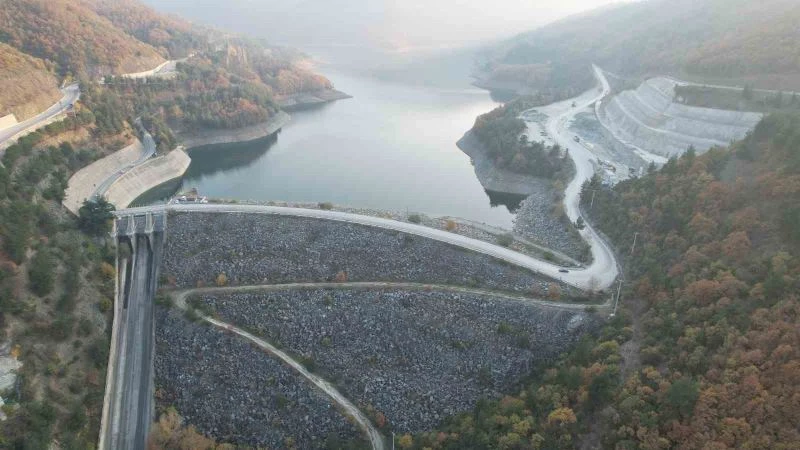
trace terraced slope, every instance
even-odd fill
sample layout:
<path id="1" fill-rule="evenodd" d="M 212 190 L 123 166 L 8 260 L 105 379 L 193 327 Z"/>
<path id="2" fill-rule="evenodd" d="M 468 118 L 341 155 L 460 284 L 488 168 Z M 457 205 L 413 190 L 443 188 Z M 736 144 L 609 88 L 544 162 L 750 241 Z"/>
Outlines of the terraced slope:
<path id="1" fill-rule="evenodd" d="M 682 105 L 674 102 L 676 81 L 665 78 L 654 78 L 643 82 L 637 90 L 624 91 L 603 104 L 599 109 L 599 117 L 604 126 L 610 130 L 620 141 L 645 151 L 666 157 L 680 155 L 692 145 L 701 153 L 715 146 L 724 146 L 735 140 L 743 139 L 748 131 L 753 129 L 763 115 L 756 113 L 720 110 Z"/>

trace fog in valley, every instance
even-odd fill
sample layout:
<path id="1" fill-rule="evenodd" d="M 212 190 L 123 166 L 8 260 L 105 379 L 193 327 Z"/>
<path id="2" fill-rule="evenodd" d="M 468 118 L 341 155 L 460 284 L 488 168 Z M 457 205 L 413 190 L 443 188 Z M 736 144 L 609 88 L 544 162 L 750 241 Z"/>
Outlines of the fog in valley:
<path id="1" fill-rule="evenodd" d="M 464 0 L 438 0 L 434 2 L 417 0 L 229 0 L 221 9 L 219 0 L 145 0 L 161 11 L 175 13 L 198 22 L 268 39 L 271 43 L 297 47 L 325 60 L 335 60 L 339 65 L 364 66 L 390 55 L 394 59 L 434 52 L 438 50 L 480 45 L 508 37 L 575 13 L 609 4 L 619 3 L 619 0 L 499 0 L 489 3 Z"/>

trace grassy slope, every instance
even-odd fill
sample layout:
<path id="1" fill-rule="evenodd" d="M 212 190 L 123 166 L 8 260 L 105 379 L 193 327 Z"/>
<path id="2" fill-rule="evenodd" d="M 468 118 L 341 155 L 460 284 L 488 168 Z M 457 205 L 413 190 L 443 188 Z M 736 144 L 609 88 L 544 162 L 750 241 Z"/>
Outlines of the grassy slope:
<path id="1" fill-rule="evenodd" d="M 24 54 L 7 45 L 0 43 L 0 117 L 13 112 L 18 120 L 24 120 L 47 108 L 58 100 L 61 96 L 56 78 L 48 69 L 44 62 Z"/>

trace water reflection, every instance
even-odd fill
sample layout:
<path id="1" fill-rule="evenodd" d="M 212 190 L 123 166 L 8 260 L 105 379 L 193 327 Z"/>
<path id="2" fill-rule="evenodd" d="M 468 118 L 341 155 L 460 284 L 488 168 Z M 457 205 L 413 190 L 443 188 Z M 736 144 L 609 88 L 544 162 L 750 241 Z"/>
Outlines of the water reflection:
<path id="1" fill-rule="evenodd" d="M 338 73 L 327 73 L 338 88 L 355 98 L 290 113 L 293 120 L 274 138 L 250 143 L 210 147 L 191 151 L 192 163 L 178 190 L 196 187 L 202 195 L 219 198 L 265 201 L 328 202 L 356 207 L 400 211 L 406 210 L 434 215 L 454 216 L 507 228 L 512 226 L 513 212 L 522 198 L 486 192 L 478 181 L 470 160 L 455 144 L 473 124 L 477 116 L 498 106 L 485 91 L 469 88 L 444 88 L 412 85 Z"/>
<path id="2" fill-rule="evenodd" d="M 267 137 L 249 142 L 220 145 L 206 146 L 188 150 L 192 161 L 185 176 L 189 179 L 201 178 L 241 167 L 246 167 L 258 160 L 277 143 L 279 132 Z"/>
<path id="3" fill-rule="evenodd" d="M 491 207 L 506 207 L 511 213 L 515 213 L 520 207 L 522 202 L 528 196 L 515 194 L 498 192 L 487 190 L 485 192 L 489 198 Z"/>

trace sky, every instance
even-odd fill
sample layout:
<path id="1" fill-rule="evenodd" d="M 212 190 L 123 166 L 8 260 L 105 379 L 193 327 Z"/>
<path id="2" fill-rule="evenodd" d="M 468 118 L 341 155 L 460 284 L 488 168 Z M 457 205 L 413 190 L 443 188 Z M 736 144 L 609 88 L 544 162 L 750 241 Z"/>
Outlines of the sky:
<path id="1" fill-rule="evenodd" d="M 530 30 L 568 15 L 621 1 L 619 0 L 143 0 L 159 10 L 176 13 L 188 19 L 267 38 L 274 43 L 301 47 L 325 45 L 332 46 L 369 46 L 401 51 L 430 47 L 455 47 L 509 37 L 517 33 Z"/>

